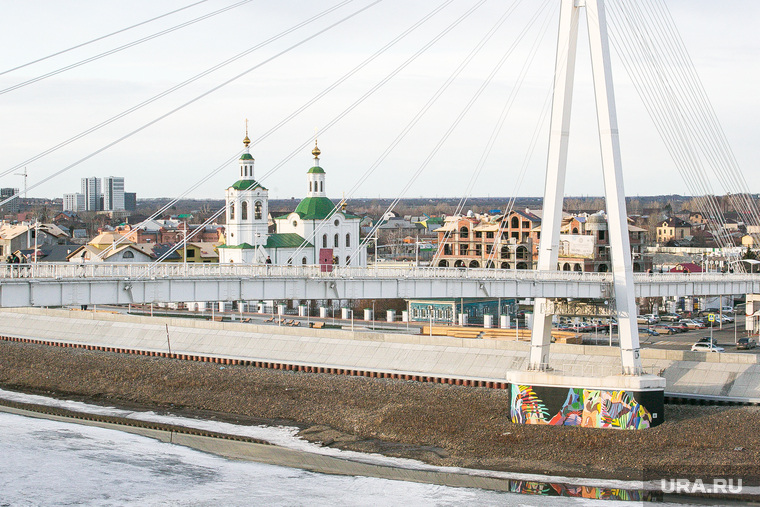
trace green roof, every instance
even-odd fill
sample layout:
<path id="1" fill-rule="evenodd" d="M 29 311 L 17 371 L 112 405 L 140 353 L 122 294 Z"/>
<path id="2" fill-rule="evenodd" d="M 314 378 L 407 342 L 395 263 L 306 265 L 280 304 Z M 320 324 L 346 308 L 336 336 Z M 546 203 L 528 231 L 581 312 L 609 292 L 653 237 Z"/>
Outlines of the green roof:
<path id="1" fill-rule="evenodd" d="M 243 153 L 241 157 L 240 156 L 240 160 L 253 160 L 253 158 L 251 154 L 249 153 Z"/>
<path id="2" fill-rule="evenodd" d="M 263 190 L 268 190 L 256 181 L 252 179 L 241 179 L 234 183 L 231 187 L 237 190 L 253 190 L 257 188 L 261 188 Z"/>
<path id="3" fill-rule="evenodd" d="M 314 246 L 298 234 L 292 233 L 282 233 L 278 234 L 272 234 L 268 236 L 267 243 L 263 246 L 268 249 L 287 248 L 297 248 L 302 245 L 307 248 L 313 247 Z"/>
<path id="4" fill-rule="evenodd" d="M 254 246 L 247 243 L 242 243 L 244 244 L 236 245 L 220 245 L 216 248 L 229 249 L 252 249 L 256 248 Z"/>
<path id="5" fill-rule="evenodd" d="M 307 197 L 300 202 L 294 211 L 303 219 L 314 220 L 322 220 L 332 215 L 335 207 L 334 203 L 326 197 Z"/>
<path id="6" fill-rule="evenodd" d="M 319 173 L 324 174 L 325 172 L 321 167 L 317 166 L 310 168 L 307 172 L 307 174 L 315 173 Z"/>

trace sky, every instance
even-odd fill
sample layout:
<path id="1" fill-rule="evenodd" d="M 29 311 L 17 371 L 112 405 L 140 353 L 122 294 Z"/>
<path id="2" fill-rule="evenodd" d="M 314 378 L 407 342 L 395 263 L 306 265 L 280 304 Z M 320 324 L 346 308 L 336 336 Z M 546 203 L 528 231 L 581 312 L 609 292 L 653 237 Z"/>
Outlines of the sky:
<path id="1" fill-rule="evenodd" d="M 511 3 L 489 0 L 329 128 L 324 128 L 478 1 L 455 0 L 379 57 L 274 132 L 273 127 L 445 1 L 384 0 L 306 42 L 301 42 L 373 1 L 353 0 L 331 13 L 255 51 L 225 67 L 54 152 L 26 164 L 30 197 L 56 197 L 79 190 L 82 176 L 124 176 L 126 191 L 146 197 L 175 197 L 188 190 L 191 197 L 219 199 L 240 174 L 236 163 L 247 123 L 257 178 L 270 190 L 270 198 L 303 198 L 315 132 L 320 129 L 321 166 L 327 171 L 327 194 L 332 197 L 435 197 L 542 196 L 549 122 L 539 123 L 552 84 L 559 0 L 542 11 L 538 0 L 524 0 L 465 69 L 392 150 L 391 145 Z M 240 0 L 208 0 L 161 19 L 11 72 L 15 67 L 192 4 L 198 0 L 107 2 L 80 0 L 73 2 L 5 0 L 0 25 L 0 43 L 5 49 L 0 60 L 0 172 L 5 172 L 0 187 L 23 187 L 22 169 L 8 170 L 62 142 L 298 24 L 341 1 L 253 0 L 210 18 L 20 88 L 4 92 L 8 88 L 233 4 Z M 755 87 L 760 71 L 760 39 L 756 34 L 760 2 L 748 0 L 665 0 L 682 36 L 751 191 L 760 193 L 760 178 L 754 166 L 759 154 L 760 101 Z M 626 195 L 689 194 L 633 87 L 613 53 L 613 67 Z M 602 195 L 603 187 L 585 24 L 581 27 L 565 195 Z M 453 123 L 515 40 L 515 49 L 459 123 Z M 510 110 L 476 179 L 467 191 L 502 111 L 511 99 Z M 156 122 L 103 151 L 106 146 L 152 122 Z M 156 121 L 189 101 L 194 102 Z M 537 20 L 524 31 L 534 13 Z"/>

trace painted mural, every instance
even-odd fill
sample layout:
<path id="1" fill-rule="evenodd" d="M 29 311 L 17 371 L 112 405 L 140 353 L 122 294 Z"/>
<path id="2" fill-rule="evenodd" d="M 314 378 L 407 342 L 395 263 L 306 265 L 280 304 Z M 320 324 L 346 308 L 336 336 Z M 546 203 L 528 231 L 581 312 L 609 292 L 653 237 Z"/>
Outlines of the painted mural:
<path id="1" fill-rule="evenodd" d="M 637 429 L 649 428 L 652 424 L 652 415 L 631 393 L 624 391 L 591 390 L 579 388 L 567 388 L 567 394 L 564 402 L 556 413 L 548 407 L 551 405 L 543 400 L 532 386 L 511 384 L 511 418 L 514 423 L 523 424 L 540 424 L 576 426 L 602 428 Z"/>
<path id="2" fill-rule="evenodd" d="M 531 481 L 512 480 L 510 483 L 510 491 L 514 493 L 547 496 L 557 496 L 606 500 L 639 501 L 652 501 L 661 500 L 662 495 L 656 492 L 641 490 L 629 490 L 613 488 L 603 488 L 597 487 L 572 485 L 557 483 L 550 483 Z"/>

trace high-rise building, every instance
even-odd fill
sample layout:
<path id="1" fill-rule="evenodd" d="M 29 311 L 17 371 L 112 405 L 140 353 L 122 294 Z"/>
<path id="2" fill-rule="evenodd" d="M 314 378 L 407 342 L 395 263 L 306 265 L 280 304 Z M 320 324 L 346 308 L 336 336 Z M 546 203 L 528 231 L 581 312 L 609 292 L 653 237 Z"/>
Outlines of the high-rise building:
<path id="1" fill-rule="evenodd" d="M 81 193 L 83 194 L 85 202 L 85 211 L 100 211 L 100 201 L 101 191 L 100 180 L 96 177 L 91 177 L 89 178 L 82 178 L 81 183 Z"/>
<path id="2" fill-rule="evenodd" d="M 80 193 L 68 193 L 63 195 L 63 211 L 70 211 L 77 212 L 85 210 L 85 198 L 84 194 Z"/>
<path id="3" fill-rule="evenodd" d="M 0 211 L 4 214 L 14 214 L 19 212 L 19 189 L 15 188 L 2 188 L 0 191 L 0 201 L 4 201 L 6 199 L 15 195 L 17 198 L 12 199 L 0 207 Z"/>
<path id="4" fill-rule="evenodd" d="M 109 177 L 103 178 L 103 210 L 110 211 L 125 210 L 124 187 L 124 177 Z"/>
<path id="5" fill-rule="evenodd" d="M 125 210 L 130 211 L 136 211 L 136 193 L 132 192 L 124 192 L 124 198 Z"/>

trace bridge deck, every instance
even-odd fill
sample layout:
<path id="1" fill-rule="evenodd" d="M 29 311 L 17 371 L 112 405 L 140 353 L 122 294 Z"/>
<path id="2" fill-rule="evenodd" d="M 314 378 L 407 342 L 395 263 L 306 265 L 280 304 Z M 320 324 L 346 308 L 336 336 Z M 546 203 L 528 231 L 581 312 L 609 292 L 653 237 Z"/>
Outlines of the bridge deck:
<path id="1" fill-rule="evenodd" d="M 554 298 L 601 299 L 611 297 L 612 273 L 564 272 L 545 272 L 530 270 L 470 269 L 413 267 L 409 268 L 369 268 L 335 267 L 329 272 L 317 266 L 301 266 L 192 264 L 94 263 L 41 263 L 37 265 L 7 265 L 0 269 L 0 307 L 11 307 L 206 301 L 322 299 L 457 298 L 506 297 L 529 298 L 537 297 Z M 718 273 L 668 274 L 635 274 L 636 297 L 743 294 L 760 292 L 760 274 L 724 274 Z"/>

